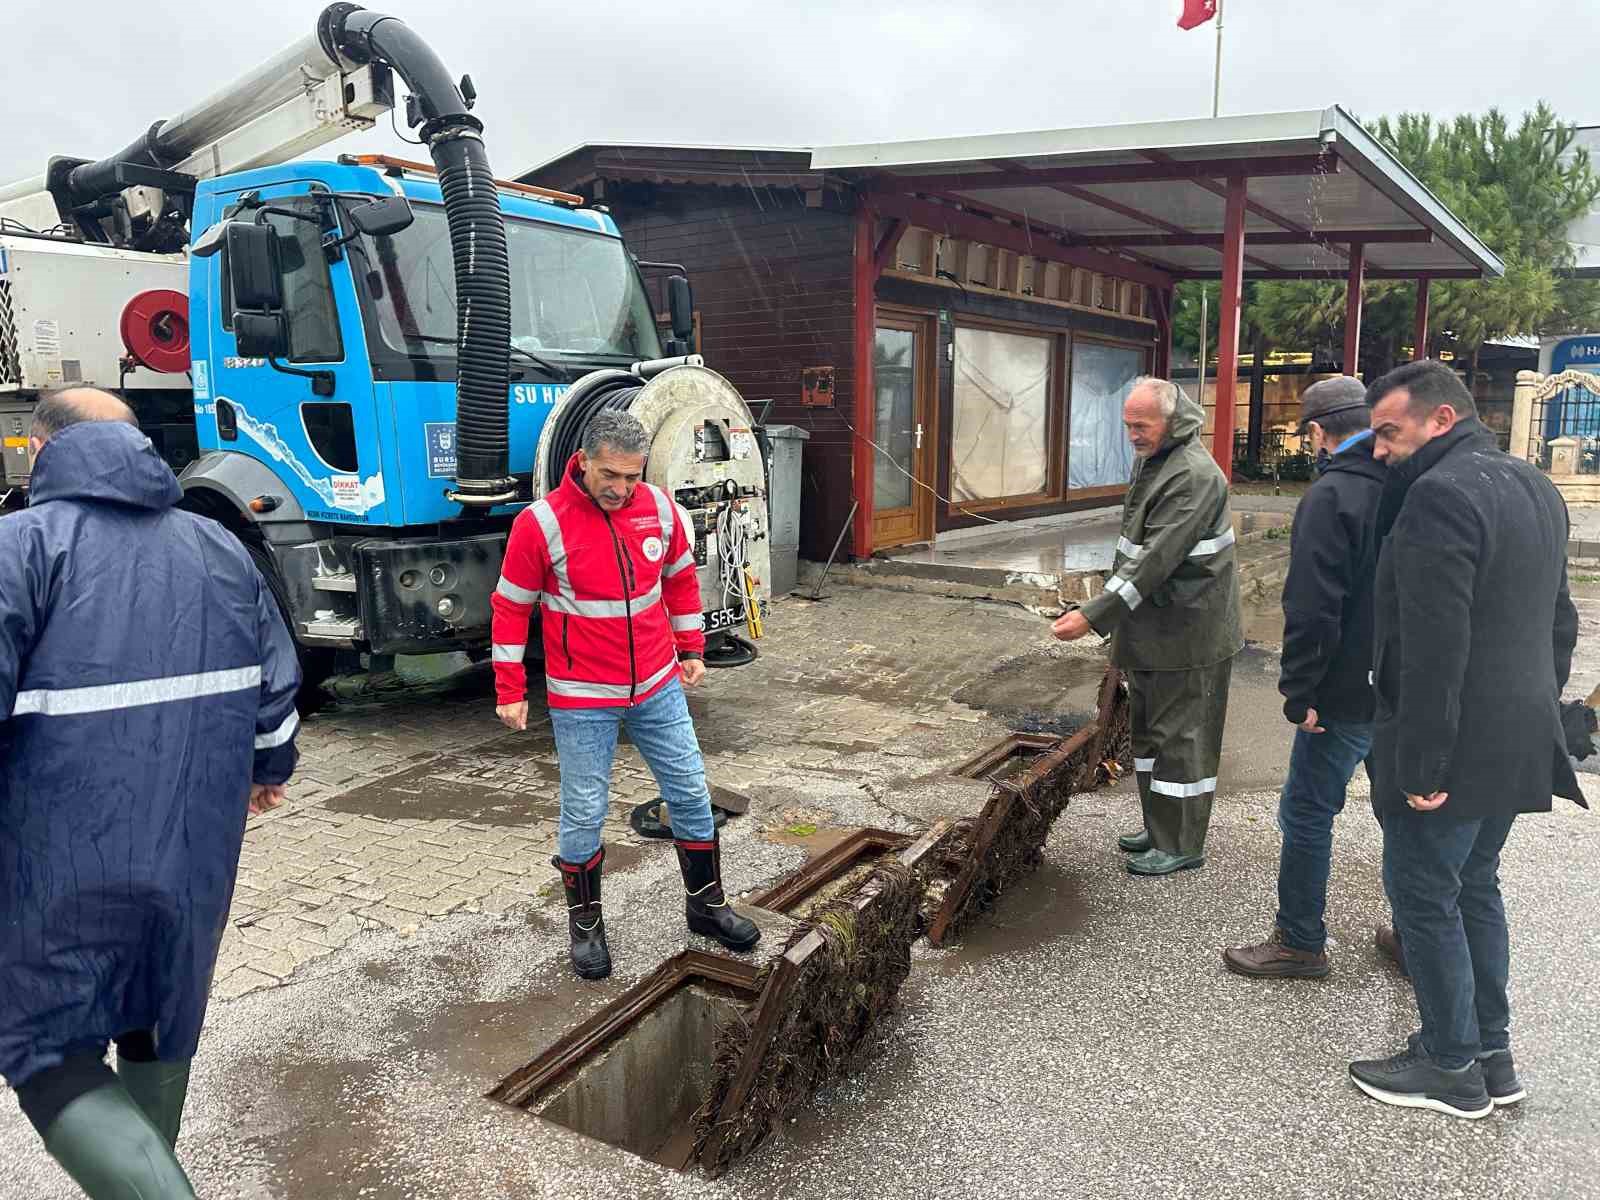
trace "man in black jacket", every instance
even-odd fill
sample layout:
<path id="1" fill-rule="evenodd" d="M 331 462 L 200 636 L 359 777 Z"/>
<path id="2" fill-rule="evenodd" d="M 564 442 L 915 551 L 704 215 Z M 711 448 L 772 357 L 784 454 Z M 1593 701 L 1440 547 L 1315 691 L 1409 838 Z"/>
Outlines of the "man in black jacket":
<path id="1" fill-rule="evenodd" d="M 1302 428 L 1309 431 L 1321 474 L 1298 506 L 1293 527 L 1290 568 L 1283 595 L 1285 621 L 1280 679 L 1286 718 L 1297 727 L 1288 773 L 1280 796 L 1278 823 L 1282 836 L 1275 929 L 1265 942 L 1223 950 L 1224 964 L 1237 974 L 1253 977 L 1321 977 L 1329 973 L 1324 918 L 1334 819 L 1343 808 L 1349 780 L 1371 749 L 1373 704 L 1370 680 L 1373 634 L 1373 589 L 1376 555 L 1373 525 L 1386 469 L 1374 459 L 1365 384 L 1345 375 L 1313 384 L 1302 396 Z"/>
<path id="2" fill-rule="evenodd" d="M 1350 1076 L 1363 1091 L 1384 1102 L 1476 1119 L 1524 1097 L 1509 1048 L 1508 930 L 1497 877 L 1500 853 L 1517 814 L 1550 810 L 1554 792 L 1584 804 L 1565 746 L 1557 702 L 1568 675 L 1578 625 L 1566 578 L 1567 513 L 1558 491 L 1537 469 L 1500 451 L 1459 378 L 1442 363 L 1423 361 L 1397 368 L 1370 387 L 1376 457 L 1392 469 L 1376 522 L 1380 548 L 1376 590 L 1374 796 L 1384 835 L 1384 876 L 1417 998 L 1422 1027 L 1403 1051 L 1387 1059 L 1351 1063 Z"/>

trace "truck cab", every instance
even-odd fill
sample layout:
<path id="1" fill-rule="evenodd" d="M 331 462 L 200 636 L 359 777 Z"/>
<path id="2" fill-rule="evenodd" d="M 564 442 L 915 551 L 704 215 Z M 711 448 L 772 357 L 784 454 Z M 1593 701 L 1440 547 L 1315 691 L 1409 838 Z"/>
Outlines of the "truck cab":
<path id="1" fill-rule="evenodd" d="M 274 586 L 299 642 L 309 650 L 404 654 L 480 648 L 489 642 L 490 604 L 511 519 L 545 488 L 533 470 L 548 423 L 575 381 L 663 360 L 662 342 L 644 280 L 609 216 L 571 199 L 507 185 L 498 190 L 512 275 L 508 437 L 515 501 L 471 510 L 451 498 L 456 468 L 456 254 L 438 183 L 426 169 L 384 161 L 285 164 L 199 183 L 191 227 L 200 234 L 231 220 L 265 224 L 275 232 L 287 350 L 280 360 L 241 354 L 233 323 L 235 301 L 228 251 L 190 258 L 189 303 L 197 458 L 180 475 L 188 506 L 234 527 Z M 705 392 L 706 412 L 693 418 L 676 470 L 652 470 L 691 511 L 696 511 L 702 594 L 713 628 L 731 625 L 707 504 L 729 499 L 751 510 L 759 542 L 765 533 L 764 478 L 753 438 L 741 458 L 751 419 L 735 391 L 703 367 L 687 362 L 674 370 Z M 403 228 L 377 237 L 357 230 L 356 207 L 401 196 L 412 217 Z M 763 553 L 754 587 L 767 575 Z"/>

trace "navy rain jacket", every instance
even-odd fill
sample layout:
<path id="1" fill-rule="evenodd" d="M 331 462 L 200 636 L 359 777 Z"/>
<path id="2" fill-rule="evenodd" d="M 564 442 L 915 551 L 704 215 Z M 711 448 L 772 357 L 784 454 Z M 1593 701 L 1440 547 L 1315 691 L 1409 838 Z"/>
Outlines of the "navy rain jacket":
<path id="1" fill-rule="evenodd" d="M 70 426 L 51 438 L 37 456 L 28 511 L 0 519 L 0 718 L 0 816 L 0 1073 L 14 1087 L 73 1054 L 101 1050 L 108 1038 L 134 1030 L 153 1029 L 160 1059 L 192 1057 L 202 1027 L 215 960 L 231 902 L 251 782 L 283 784 L 294 771 L 298 667 L 289 633 L 247 552 L 221 525 L 175 508 L 182 494 L 175 478 L 144 435 L 128 423 L 96 422 Z"/>

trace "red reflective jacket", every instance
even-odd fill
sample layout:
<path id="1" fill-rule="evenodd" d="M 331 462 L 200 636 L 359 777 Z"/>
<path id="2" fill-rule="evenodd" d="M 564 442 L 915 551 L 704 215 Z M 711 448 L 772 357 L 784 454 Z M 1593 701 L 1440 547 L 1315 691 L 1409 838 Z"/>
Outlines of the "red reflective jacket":
<path id="1" fill-rule="evenodd" d="M 517 703 L 526 697 L 525 649 L 533 606 L 543 604 L 542 628 L 548 701 L 551 708 L 627 706 L 642 702 L 678 675 L 678 653 L 702 654 L 705 645 L 689 515 L 662 489 L 640 482 L 626 506 L 609 514 L 584 490 L 574 454 L 559 489 L 522 512 L 514 521 L 493 603 L 492 641 L 498 704 Z"/>

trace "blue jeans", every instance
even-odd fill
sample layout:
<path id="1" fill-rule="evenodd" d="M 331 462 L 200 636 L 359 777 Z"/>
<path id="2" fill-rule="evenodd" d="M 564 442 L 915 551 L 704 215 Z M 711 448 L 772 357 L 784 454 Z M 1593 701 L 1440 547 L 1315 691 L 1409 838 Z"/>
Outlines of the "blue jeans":
<path id="1" fill-rule="evenodd" d="M 1334 819 L 1344 808 L 1347 787 L 1357 766 L 1367 759 L 1373 741 L 1371 724 L 1322 720 L 1323 734 L 1296 731 L 1288 774 L 1280 796 L 1278 824 L 1282 837 L 1278 883 L 1279 905 L 1276 924 L 1287 946 L 1317 954 L 1325 949 L 1327 933 L 1324 921 Z"/>
<path id="2" fill-rule="evenodd" d="M 608 810 L 610 774 L 620 725 L 626 725 L 630 738 L 648 765 L 666 801 L 670 824 L 677 839 L 710 841 L 715 835 L 703 760 L 680 681 L 674 679 L 654 695 L 636 706 L 550 710 L 560 767 L 559 853 L 563 861 L 585 863 L 600 847 L 602 826 Z"/>
<path id="3" fill-rule="evenodd" d="M 1514 814 L 1476 820 L 1452 820 L 1441 812 L 1418 812 L 1408 807 L 1383 813 L 1384 838 L 1383 871 L 1418 1004 L 1423 1047 L 1442 1067 L 1459 1069 L 1478 1055 L 1509 1048 L 1509 938 L 1498 878 L 1499 856 L 1514 821 Z"/>

